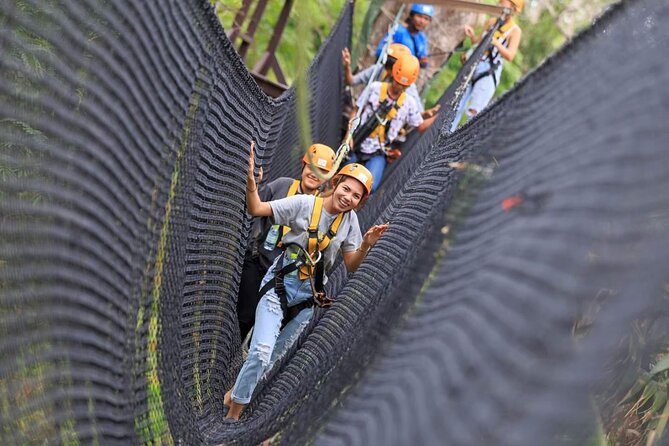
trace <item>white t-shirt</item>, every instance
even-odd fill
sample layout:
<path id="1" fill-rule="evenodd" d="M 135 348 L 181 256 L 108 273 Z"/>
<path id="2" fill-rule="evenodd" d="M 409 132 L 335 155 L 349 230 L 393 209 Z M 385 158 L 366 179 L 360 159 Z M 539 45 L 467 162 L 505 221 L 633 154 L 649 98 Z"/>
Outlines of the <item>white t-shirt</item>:
<path id="1" fill-rule="evenodd" d="M 423 123 L 423 119 L 413 98 L 409 95 L 407 95 L 401 107 L 399 108 L 395 117 L 390 123 L 389 129 L 386 135 L 386 145 L 396 139 L 401 128 L 407 125 L 417 127 Z M 361 121 L 364 124 L 370 116 L 372 112 L 379 108 L 379 99 L 382 82 L 373 82 L 370 87 L 370 93 L 362 112 Z M 374 153 L 382 148 L 380 141 L 376 138 L 369 137 L 361 143 L 360 148 L 361 152 L 366 153 Z"/>
<path id="2" fill-rule="evenodd" d="M 288 226 L 292 229 L 281 238 L 285 246 L 295 242 L 307 250 L 308 238 L 307 232 L 313 209 L 315 197 L 311 195 L 297 195 L 269 202 L 273 212 L 273 219 L 276 224 Z M 355 211 L 349 211 L 344 216 L 336 235 L 323 253 L 325 270 L 329 271 L 335 261 L 340 247 L 345 252 L 355 251 L 362 244 L 362 237 L 357 216 Z M 323 206 L 319 223 L 319 239 L 327 232 L 337 215 L 329 214 Z"/>

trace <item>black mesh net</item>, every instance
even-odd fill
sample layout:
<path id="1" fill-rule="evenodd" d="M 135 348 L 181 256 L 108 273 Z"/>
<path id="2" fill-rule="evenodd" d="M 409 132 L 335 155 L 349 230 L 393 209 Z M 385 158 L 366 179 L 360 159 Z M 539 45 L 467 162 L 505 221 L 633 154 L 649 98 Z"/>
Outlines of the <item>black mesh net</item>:
<path id="1" fill-rule="evenodd" d="M 274 101 L 263 95 L 230 45 L 207 2 L 56 1 L 15 0 L 0 2 L 0 127 L 3 149 L 0 154 L 0 444 L 255 444 L 277 433 L 281 444 L 582 444 L 593 434 L 597 418 L 635 379 L 635 370 L 614 362 L 637 320 L 656 323 L 648 344 L 660 349 L 668 332 L 669 186 L 667 58 L 669 6 L 661 0 L 623 2 L 475 120 L 453 135 L 447 133 L 464 82 L 478 58 L 475 54 L 441 101 L 444 107 L 438 122 L 422 135 L 410 135 L 406 151 L 360 213 L 363 226 L 390 220 L 391 226 L 356 274 L 347 277 L 340 265 L 328 286 L 338 299 L 330 310 L 319 311 L 298 346 L 269 374 L 239 424 L 222 423 L 222 399 L 242 363 L 234 300 L 250 225 L 243 203 L 249 139 L 258 140 L 259 158 L 268 178 L 296 174 L 300 154 L 293 89 Z M 313 140 L 338 145 L 342 84 L 340 50 L 350 42 L 352 7 L 349 3 L 308 71 Z"/>

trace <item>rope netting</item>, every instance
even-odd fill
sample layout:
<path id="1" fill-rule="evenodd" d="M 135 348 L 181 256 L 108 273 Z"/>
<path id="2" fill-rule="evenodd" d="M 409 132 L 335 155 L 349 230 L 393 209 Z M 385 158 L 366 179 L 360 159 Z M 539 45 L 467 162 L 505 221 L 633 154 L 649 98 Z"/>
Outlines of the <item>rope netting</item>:
<path id="1" fill-rule="evenodd" d="M 0 444 L 256 444 L 278 432 L 281 444 L 583 444 L 594 431 L 599 412 L 607 412 L 607 393 L 624 393 L 634 380 L 636 371 L 612 365 L 635 320 L 652 320 L 657 326 L 648 342 L 659 349 L 669 330 L 666 292 L 669 258 L 669 153 L 666 148 L 669 101 L 669 63 L 662 55 L 669 43 L 669 5 L 661 0 L 623 2 L 459 132 L 448 134 L 454 109 L 483 46 L 470 59 L 443 98 L 439 120 L 424 135 L 410 134 L 406 151 L 359 214 L 363 227 L 390 220 L 390 227 L 357 272 L 348 278 L 340 264 L 327 286 L 338 298 L 328 311 L 319 310 L 300 341 L 267 376 L 239 424 L 222 423 L 223 397 L 241 367 L 241 349 L 234 304 L 249 230 L 244 193 L 249 140 L 256 139 L 266 178 L 296 175 L 300 158 L 294 89 L 274 101 L 262 93 L 231 46 L 206 0 L 187 2 L 13 0 L 0 2 L 0 127 L 3 149 L 0 154 Z M 337 146 L 342 108 L 341 49 L 350 43 L 352 4 L 347 5 L 308 71 L 312 139 Z"/>

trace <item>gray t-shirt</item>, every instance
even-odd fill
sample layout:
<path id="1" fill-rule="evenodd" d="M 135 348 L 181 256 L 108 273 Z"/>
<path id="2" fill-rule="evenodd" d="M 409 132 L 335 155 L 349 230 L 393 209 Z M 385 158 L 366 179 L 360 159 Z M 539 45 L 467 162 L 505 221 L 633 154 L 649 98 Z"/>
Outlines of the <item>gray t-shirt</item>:
<path id="1" fill-rule="evenodd" d="M 315 197 L 310 195 L 299 195 L 269 202 L 273 212 L 273 219 L 275 223 L 291 227 L 291 231 L 283 236 L 283 242 L 286 246 L 291 243 L 296 243 L 306 249 L 308 238 L 307 232 L 314 204 Z M 325 270 L 329 271 L 335 261 L 340 247 L 344 253 L 354 251 L 362 244 L 362 237 L 357 216 L 354 210 L 345 214 L 336 235 L 331 241 L 323 254 Z M 328 231 L 336 216 L 328 213 L 323 206 L 319 223 L 319 238 Z"/>

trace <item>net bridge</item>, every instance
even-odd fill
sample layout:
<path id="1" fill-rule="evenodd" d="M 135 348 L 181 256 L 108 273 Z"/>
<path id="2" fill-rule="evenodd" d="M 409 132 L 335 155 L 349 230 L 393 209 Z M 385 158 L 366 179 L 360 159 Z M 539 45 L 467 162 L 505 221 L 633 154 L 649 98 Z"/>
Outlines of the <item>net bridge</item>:
<path id="1" fill-rule="evenodd" d="M 249 140 L 255 140 L 266 179 L 296 175 L 301 155 L 295 89 L 273 99 L 262 93 L 221 28 L 209 1 L 63 0 L 5 0 L 0 3 L 0 373 L 0 444 L 185 445 L 255 445 L 272 436 L 276 445 L 583 445 L 597 433 L 597 425 L 638 378 L 638 365 L 665 347 L 669 332 L 669 147 L 669 58 L 669 4 L 663 0 L 626 0 L 610 8 L 601 18 L 460 130 L 449 133 L 454 110 L 478 55 L 474 55 L 442 97 L 438 121 L 422 135 L 410 134 L 405 154 L 389 168 L 380 187 L 359 213 L 362 229 L 390 220 L 390 227 L 356 273 L 348 276 L 339 264 L 328 283 L 333 307 L 318 311 L 298 343 L 266 377 L 239 423 L 223 423 L 223 399 L 243 362 L 234 304 L 250 227 L 244 192 Z M 312 140 L 339 145 L 342 107 L 341 49 L 351 41 L 353 4 L 348 3 L 307 71 Z M 636 335 L 643 325 L 645 342 L 635 361 L 626 356 L 626 343 Z"/>

